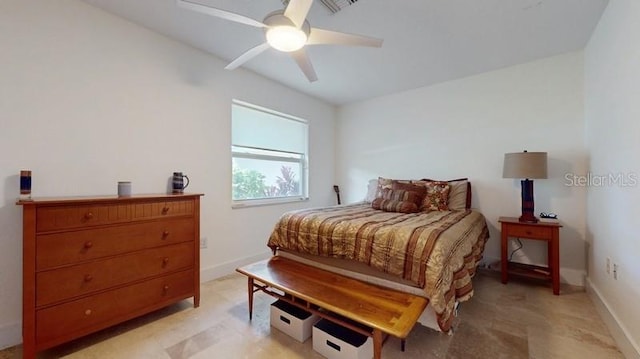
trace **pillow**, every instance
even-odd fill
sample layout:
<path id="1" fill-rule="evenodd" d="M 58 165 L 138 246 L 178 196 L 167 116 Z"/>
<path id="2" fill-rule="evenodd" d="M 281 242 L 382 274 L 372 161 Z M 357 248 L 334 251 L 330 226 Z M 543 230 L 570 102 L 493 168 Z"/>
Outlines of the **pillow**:
<path id="1" fill-rule="evenodd" d="M 421 197 L 418 203 L 419 205 L 426 195 L 426 188 L 425 184 L 420 184 L 408 183 L 403 181 L 393 180 L 392 183 L 392 190 L 403 190 L 408 191 L 417 192 Z"/>
<path id="2" fill-rule="evenodd" d="M 413 213 L 418 212 L 419 209 L 416 203 L 408 201 L 403 201 L 386 199 L 379 197 L 374 199 L 372 203 L 372 208 L 389 212 L 409 213 Z"/>
<path id="3" fill-rule="evenodd" d="M 429 181 L 426 185 L 426 189 L 427 193 L 424 199 L 420 208 L 421 211 L 445 211 L 449 210 L 448 203 L 450 188 L 451 187 L 448 182 L 440 181 Z"/>
<path id="4" fill-rule="evenodd" d="M 466 178 L 461 180 L 457 180 L 447 181 L 451 187 L 449 192 L 448 205 L 450 210 L 464 210 L 470 207 L 470 203 L 467 205 L 468 194 L 468 190 L 469 182 Z"/>
<path id="5" fill-rule="evenodd" d="M 380 177 L 378 179 L 377 185 L 377 189 L 375 197 L 381 197 L 383 188 L 384 189 L 391 189 L 392 187 L 393 182 L 404 183 L 409 183 L 412 181 L 408 180 L 396 180 Z"/>
<path id="6" fill-rule="evenodd" d="M 383 189 L 381 198 L 388 200 L 406 201 L 415 203 L 419 207 L 424 198 L 424 194 L 419 193 L 419 192 L 400 189 Z M 425 195 L 426 193 L 426 187 L 425 189 Z"/>
<path id="7" fill-rule="evenodd" d="M 376 193 L 375 197 L 381 197 L 382 195 L 382 190 L 386 188 L 391 189 L 393 180 L 381 177 L 378 177 Z"/>
<path id="8" fill-rule="evenodd" d="M 451 187 L 450 189 L 448 201 L 448 206 L 450 210 L 463 210 L 467 209 L 471 207 L 471 199 L 470 184 L 467 178 L 460 178 L 462 179 L 457 179 L 445 181 L 441 181 L 429 179 L 423 179 L 420 181 L 433 182 L 448 182 Z"/>
<path id="9" fill-rule="evenodd" d="M 370 203 L 376 198 L 376 196 L 378 185 L 378 179 L 370 179 L 368 183 L 367 192 L 366 196 L 364 200 L 365 202 Z"/>

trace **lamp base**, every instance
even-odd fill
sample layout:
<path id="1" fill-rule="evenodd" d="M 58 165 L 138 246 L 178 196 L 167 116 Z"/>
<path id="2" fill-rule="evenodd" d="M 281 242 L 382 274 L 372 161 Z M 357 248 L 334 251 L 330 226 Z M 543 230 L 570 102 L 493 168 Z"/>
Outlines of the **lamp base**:
<path id="1" fill-rule="evenodd" d="M 526 179 L 521 181 L 521 188 L 522 212 L 519 218 L 519 222 L 536 223 L 539 221 L 534 214 L 534 207 L 533 180 Z"/>
<path id="2" fill-rule="evenodd" d="M 539 219 L 533 215 L 529 213 L 522 213 L 524 214 L 519 217 L 519 222 L 530 223 L 535 223 L 539 222 Z"/>

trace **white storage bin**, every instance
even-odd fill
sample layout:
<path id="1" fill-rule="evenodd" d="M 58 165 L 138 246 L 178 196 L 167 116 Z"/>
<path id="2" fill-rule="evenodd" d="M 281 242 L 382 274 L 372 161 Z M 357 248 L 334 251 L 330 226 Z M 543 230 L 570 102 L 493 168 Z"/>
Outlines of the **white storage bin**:
<path id="1" fill-rule="evenodd" d="M 284 301 L 279 300 L 271 304 L 270 317 L 270 322 L 271 326 L 279 330 L 292 337 L 300 342 L 304 342 L 311 336 L 313 324 L 317 322 L 319 318 L 318 316 L 299 308 Z"/>
<path id="2" fill-rule="evenodd" d="M 327 320 L 323 319 L 316 323 L 313 327 L 313 349 L 320 354 L 330 359 L 371 359 L 373 356 L 373 339 L 349 329 Z"/>

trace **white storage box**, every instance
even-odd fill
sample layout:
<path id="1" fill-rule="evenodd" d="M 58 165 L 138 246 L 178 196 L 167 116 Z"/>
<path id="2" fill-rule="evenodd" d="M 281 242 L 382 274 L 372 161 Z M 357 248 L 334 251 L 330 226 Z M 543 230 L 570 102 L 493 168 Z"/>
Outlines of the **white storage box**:
<path id="1" fill-rule="evenodd" d="M 373 339 L 349 329 L 327 320 L 323 319 L 316 323 L 313 327 L 313 349 L 320 354 L 330 359 L 371 359 L 373 356 Z"/>
<path id="2" fill-rule="evenodd" d="M 317 322 L 319 318 L 318 316 L 299 308 L 284 301 L 279 300 L 271 304 L 270 317 L 270 322 L 271 326 L 279 330 L 292 337 L 300 342 L 304 342 L 311 336 L 313 324 Z"/>

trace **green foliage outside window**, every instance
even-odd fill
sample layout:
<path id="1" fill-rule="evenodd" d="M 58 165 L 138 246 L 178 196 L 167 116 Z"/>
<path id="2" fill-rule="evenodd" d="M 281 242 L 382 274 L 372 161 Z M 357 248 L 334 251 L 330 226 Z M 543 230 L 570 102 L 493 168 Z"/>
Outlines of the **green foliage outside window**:
<path id="1" fill-rule="evenodd" d="M 254 170 L 241 169 L 234 166 L 233 169 L 233 199 L 246 199 L 259 198 L 263 196 L 265 184 L 264 182 L 265 176 L 259 172 Z"/>
<path id="2" fill-rule="evenodd" d="M 265 180 L 266 176 L 255 170 L 243 169 L 233 166 L 233 196 L 234 200 L 252 199 L 270 197 L 281 197 L 295 195 L 300 193 L 300 184 L 295 178 L 295 174 L 291 168 L 286 166 L 281 166 L 281 176 L 277 177 L 275 185 L 266 185 Z"/>

